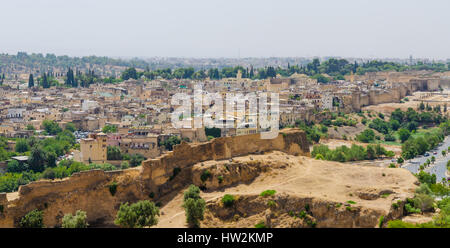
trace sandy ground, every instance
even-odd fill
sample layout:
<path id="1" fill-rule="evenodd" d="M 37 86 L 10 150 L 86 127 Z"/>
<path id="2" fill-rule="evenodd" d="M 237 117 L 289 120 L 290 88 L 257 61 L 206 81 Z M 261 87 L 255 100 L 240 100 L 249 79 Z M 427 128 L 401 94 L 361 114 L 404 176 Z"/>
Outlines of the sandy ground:
<path id="1" fill-rule="evenodd" d="M 417 180 L 410 172 L 404 169 L 392 169 L 369 166 L 362 166 L 326 161 L 315 160 L 307 157 L 287 155 L 281 152 L 276 151 L 265 155 L 252 155 L 254 160 L 275 161 L 282 161 L 287 162 L 291 165 L 283 169 L 273 170 L 259 175 L 251 183 L 238 185 L 226 188 L 220 191 L 208 192 L 202 192 L 201 196 L 207 201 L 219 198 L 226 194 L 238 195 L 243 194 L 259 194 L 266 189 L 273 189 L 280 193 L 285 193 L 302 197 L 315 197 L 344 203 L 350 200 L 361 206 L 388 211 L 395 198 L 406 196 L 410 197 L 416 187 L 413 183 Z M 157 227 L 186 227 L 184 211 L 182 207 L 183 190 L 166 197 L 162 201 L 163 205 L 161 209 L 162 213 Z M 378 191 L 389 190 L 396 192 L 385 198 L 379 198 L 375 200 L 364 200 L 357 197 L 357 192 Z M 249 160 L 249 156 L 234 158 L 238 160 Z"/>

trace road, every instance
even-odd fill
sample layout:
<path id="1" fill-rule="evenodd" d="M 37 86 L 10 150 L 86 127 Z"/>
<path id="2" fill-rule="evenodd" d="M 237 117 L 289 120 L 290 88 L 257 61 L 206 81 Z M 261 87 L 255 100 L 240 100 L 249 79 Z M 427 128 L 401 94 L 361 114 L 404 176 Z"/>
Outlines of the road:
<path id="1" fill-rule="evenodd" d="M 442 150 L 447 150 L 450 145 L 450 136 L 448 136 L 444 139 L 443 143 L 436 148 L 430 151 L 430 157 L 420 156 L 415 158 L 407 161 L 402 167 L 407 169 L 413 173 L 417 173 L 419 171 L 420 165 L 424 164 L 429 158 L 431 160 L 431 156 L 435 156 L 436 162 L 425 169 L 425 171 L 431 174 L 436 174 L 436 178 L 437 182 L 441 182 L 445 178 L 446 180 L 446 170 L 447 172 L 446 164 L 450 158 L 450 154 L 448 154 L 444 157 L 442 154 Z M 436 151 L 438 155 L 432 155 Z"/>

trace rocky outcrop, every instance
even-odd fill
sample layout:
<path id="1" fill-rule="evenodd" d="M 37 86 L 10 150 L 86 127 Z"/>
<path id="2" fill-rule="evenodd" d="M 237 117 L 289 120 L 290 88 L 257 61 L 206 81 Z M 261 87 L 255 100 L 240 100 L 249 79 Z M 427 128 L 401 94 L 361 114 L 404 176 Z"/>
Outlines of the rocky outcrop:
<path id="1" fill-rule="evenodd" d="M 17 197 L 8 198 L 8 194 L 0 193 L 0 227 L 16 227 L 23 216 L 31 210 L 38 209 L 44 211 L 44 224 L 48 227 L 60 226 L 63 215 L 70 213 L 74 214 L 78 210 L 86 211 L 88 220 L 91 226 L 111 226 L 121 203 L 149 199 L 157 201 L 160 197 L 193 182 L 192 166 L 197 163 L 210 160 L 227 160 L 237 156 L 278 150 L 295 155 L 309 155 L 309 150 L 305 133 L 298 129 L 290 129 L 281 131 L 277 138 L 268 140 L 260 139 L 259 134 L 233 137 L 218 138 L 206 143 L 196 144 L 183 143 L 175 146 L 173 151 L 158 158 L 144 161 L 140 167 L 119 171 L 106 172 L 99 170 L 95 170 L 76 173 L 70 177 L 62 180 L 43 180 L 31 183 L 20 187 Z M 235 178 L 252 178 L 259 167 L 246 166 L 247 174 L 243 173 L 244 169 L 239 171 L 241 177 Z M 225 182 L 234 182 L 234 174 L 230 173 Z M 244 168 L 244 165 L 235 165 L 234 168 Z"/>
<path id="2" fill-rule="evenodd" d="M 387 211 L 379 209 L 364 207 L 357 204 L 353 205 L 346 203 L 330 201 L 325 199 L 284 194 L 277 194 L 269 197 L 264 197 L 257 195 L 241 195 L 235 196 L 235 200 L 233 206 L 229 207 L 225 207 L 219 198 L 215 200 L 207 203 L 207 211 L 205 219 L 202 223 L 202 227 L 252 227 L 259 223 L 264 223 L 265 226 L 274 228 L 285 227 L 291 228 L 298 227 L 328 227 L 353 228 L 357 227 L 370 228 L 378 227 L 381 219 L 385 220 L 381 223 L 385 223 L 389 220 L 398 218 L 403 215 L 403 207 L 404 201 L 399 201 L 398 206 Z"/>

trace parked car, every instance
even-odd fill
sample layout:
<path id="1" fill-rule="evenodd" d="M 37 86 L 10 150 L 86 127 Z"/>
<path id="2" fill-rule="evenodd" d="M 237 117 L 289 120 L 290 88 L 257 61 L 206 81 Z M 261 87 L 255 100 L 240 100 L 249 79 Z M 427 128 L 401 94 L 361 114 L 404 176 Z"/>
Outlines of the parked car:
<path id="1" fill-rule="evenodd" d="M 428 152 L 423 155 L 426 157 L 430 156 L 430 155 Z"/>

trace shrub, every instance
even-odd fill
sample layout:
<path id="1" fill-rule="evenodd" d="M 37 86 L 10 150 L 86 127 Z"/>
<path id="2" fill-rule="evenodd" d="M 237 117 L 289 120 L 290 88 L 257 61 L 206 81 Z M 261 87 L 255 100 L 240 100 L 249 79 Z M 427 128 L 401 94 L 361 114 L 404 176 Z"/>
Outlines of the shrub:
<path id="1" fill-rule="evenodd" d="M 426 194 L 430 195 L 431 194 L 431 190 L 429 186 L 427 184 L 423 183 L 416 189 L 416 193 L 421 194 Z"/>
<path id="2" fill-rule="evenodd" d="M 356 202 L 350 200 L 348 201 L 347 202 L 347 203 L 352 204 L 356 204 Z"/>
<path id="3" fill-rule="evenodd" d="M 19 226 L 23 228 L 42 228 L 44 227 L 43 220 L 43 212 L 36 209 L 26 214 L 20 221 Z"/>
<path id="4" fill-rule="evenodd" d="M 384 220 L 384 216 L 382 215 L 379 220 L 379 225 L 378 223 L 379 228 L 382 228 Z"/>
<path id="5" fill-rule="evenodd" d="M 233 206 L 233 205 L 235 201 L 235 199 L 233 195 L 227 194 L 225 195 L 224 195 L 221 201 L 222 201 L 222 202 L 225 207 L 229 207 Z"/>
<path id="6" fill-rule="evenodd" d="M 114 181 L 110 183 L 108 187 L 109 187 L 109 190 L 112 196 L 114 196 L 117 191 L 117 189 L 118 183 Z"/>
<path id="7" fill-rule="evenodd" d="M 298 217 L 302 219 L 306 218 L 307 214 L 305 211 L 302 211 L 300 212 Z"/>
<path id="8" fill-rule="evenodd" d="M 433 205 L 434 201 L 433 197 L 430 196 L 425 194 L 416 194 L 416 195 L 413 200 L 414 202 L 414 207 L 420 209 L 422 212 L 429 211 L 433 210 Z"/>
<path id="9" fill-rule="evenodd" d="M 271 200 L 270 199 L 267 203 L 267 206 L 270 208 L 275 208 L 277 204 L 276 203 L 275 201 Z"/>
<path id="10" fill-rule="evenodd" d="M 389 166 L 389 168 L 396 168 L 396 165 L 393 163 L 392 162 Z"/>
<path id="11" fill-rule="evenodd" d="M 204 170 L 201 175 L 200 178 L 202 182 L 204 182 L 208 180 L 211 176 L 211 172 L 210 174 L 209 170 Z"/>
<path id="12" fill-rule="evenodd" d="M 414 224 L 401 221 L 402 220 L 392 220 L 387 223 L 387 227 L 390 228 L 416 228 L 416 226 Z"/>
<path id="13" fill-rule="evenodd" d="M 156 225 L 158 223 L 159 209 L 153 202 L 146 200 L 129 205 L 128 203 L 121 204 L 114 223 L 122 227 L 131 228 L 139 228 Z"/>
<path id="14" fill-rule="evenodd" d="M 315 157 L 316 160 L 325 160 L 324 156 L 321 154 L 317 154 Z"/>
<path id="15" fill-rule="evenodd" d="M 260 196 L 265 197 L 269 196 L 273 196 L 276 192 L 275 190 L 267 190 L 263 191 L 260 195 Z"/>
<path id="16" fill-rule="evenodd" d="M 88 226 L 88 224 L 86 220 L 87 218 L 86 212 L 79 210 L 77 210 L 75 216 L 74 216 L 71 214 L 70 213 L 65 215 L 62 220 L 62 227 L 65 228 L 87 228 Z"/>
<path id="17" fill-rule="evenodd" d="M 266 226 L 264 221 L 263 221 L 259 222 L 259 223 L 255 225 L 255 228 L 267 228 L 267 226 Z"/>
<path id="18" fill-rule="evenodd" d="M 413 207 L 410 203 L 406 203 L 408 204 L 405 204 L 405 209 L 407 213 L 421 213 L 421 210 Z"/>
<path id="19" fill-rule="evenodd" d="M 310 211 L 310 205 L 309 204 L 305 204 L 305 211 L 308 212 Z"/>
<path id="20" fill-rule="evenodd" d="M 358 135 L 356 136 L 356 140 L 357 140 L 364 143 L 368 143 L 374 141 L 375 137 L 375 135 L 374 131 L 370 129 L 366 129 Z"/>
<path id="21" fill-rule="evenodd" d="M 121 169 L 126 169 L 130 168 L 129 162 L 127 161 L 123 161 L 121 164 Z"/>
<path id="22" fill-rule="evenodd" d="M 223 181 L 223 177 L 221 174 L 219 177 L 218 175 L 218 181 L 220 185 Z"/>
<path id="23" fill-rule="evenodd" d="M 385 141 L 394 141 L 395 142 L 396 141 L 396 137 L 395 136 L 390 134 L 386 134 L 384 138 Z"/>

